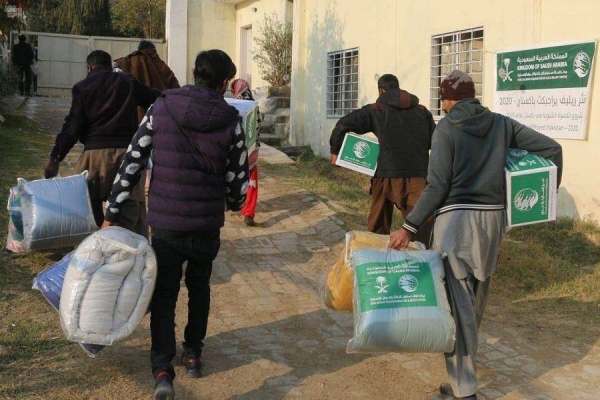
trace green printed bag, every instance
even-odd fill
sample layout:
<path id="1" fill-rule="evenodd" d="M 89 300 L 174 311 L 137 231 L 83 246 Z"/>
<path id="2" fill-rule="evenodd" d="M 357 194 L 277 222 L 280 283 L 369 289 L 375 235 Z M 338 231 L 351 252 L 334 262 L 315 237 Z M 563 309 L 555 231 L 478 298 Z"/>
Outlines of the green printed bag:
<path id="1" fill-rule="evenodd" d="M 456 330 L 445 291 L 443 262 L 440 253 L 433 251 L 409 250 L 404 251 L 388 250 L 356 250 L 351 257 L 351 265 L 355 272 L 353 301 L 354 305 L 354 336 L 347 345 L 347 353 L 396 352 L 423 352 L 432 353 L 451 352 L 454 347 Z"/>

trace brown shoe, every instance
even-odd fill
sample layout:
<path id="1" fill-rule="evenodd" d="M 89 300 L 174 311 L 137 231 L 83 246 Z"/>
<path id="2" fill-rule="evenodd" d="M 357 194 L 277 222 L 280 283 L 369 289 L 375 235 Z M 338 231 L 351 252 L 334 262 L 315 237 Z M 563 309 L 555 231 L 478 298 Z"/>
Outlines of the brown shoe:
<path id="1" fill-rule="evenodd" d="M 249 216 L 245 216 L 244 219 L 245 224 L 248 226 L 256 226 L 256 224 L 253 218 Z"/>

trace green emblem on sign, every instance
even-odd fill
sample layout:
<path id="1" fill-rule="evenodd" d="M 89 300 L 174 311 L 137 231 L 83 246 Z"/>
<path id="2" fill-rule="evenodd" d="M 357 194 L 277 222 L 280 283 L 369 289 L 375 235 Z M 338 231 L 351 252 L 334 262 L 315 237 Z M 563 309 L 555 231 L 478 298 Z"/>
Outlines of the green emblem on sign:
<path id="1" fill-rule="evenodd" d="M 590 76 L 592 60 L 595 52 L 595 43 L 588 42 L 569 45 L 547 47 L 517 51 L 498 53 L 497 58 L 498 69 L 497 74 L 497 91 L 568 88 L 587 88 Z"/>

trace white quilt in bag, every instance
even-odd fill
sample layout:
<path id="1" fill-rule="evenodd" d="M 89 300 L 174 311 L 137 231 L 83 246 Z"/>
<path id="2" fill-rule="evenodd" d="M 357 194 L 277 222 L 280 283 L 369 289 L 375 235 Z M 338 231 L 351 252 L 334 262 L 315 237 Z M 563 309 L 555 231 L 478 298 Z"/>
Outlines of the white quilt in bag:
<path id="1" fill-rule="evenodd" d="M 354 336 L 347 345 L 347 353 L 394 352 L 430 352 L 434 353 L 451 352 L 454 347 L 456 327 L 451 314 L 444 284 L 444 272 L 441 254 L 435 251 L 413 250 L 398 251 L 394 250 L 356 250 L 351 257 L 351 266 L 355 271 L 353 300 L 354 326 Z"/>
<path id="2" fill-rule="evenodd" d="M 61 293 L 59 310 L 62 328 L 69 340 L 92 344 L 109 345 L 130 335 L 140 323 L 147 311 L 153 293 L 157 272 L 156 256 L 150 244 L 144 237 L 119 227 L 109 227 L 94 233 L 84 240 L 75 251 L 66 272 Z"/>

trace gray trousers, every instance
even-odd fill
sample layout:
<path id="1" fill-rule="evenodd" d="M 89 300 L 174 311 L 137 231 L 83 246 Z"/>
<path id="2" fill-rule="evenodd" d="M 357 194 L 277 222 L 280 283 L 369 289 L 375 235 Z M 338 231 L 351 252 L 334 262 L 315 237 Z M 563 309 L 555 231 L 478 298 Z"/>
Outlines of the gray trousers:
<path id="1" fill-rule="evenodd" d="M 445 353 L 445 360 L 449 378 L 455 397 L 465 397 L 477 393 L 477 370 L 476 363 L 478 347 L 478 331 L 491 286 L 491 277 L 484 281 L 479 281 L 471 275 L 464 279 L 456 279 L 450 267 L 445 263 L 446 285 L 449 296 L 449 300 L 456 326 L 456 339 L 454 351 L 450 353 Z"/>
<path id="2" fill-rule="evenodd" d="M 456 397 L 465 397 L 477 393 L 477 373 L 476 362 L 478 346 L 478 330 L 490 290 L 491 276 L 497 264 L 498 253 L 505 231 L 505 210 L 491 211 L 467 210 L 456 210 L 438 216 L 435 221 L 432 248 L 446 254 L 445 265 L 445 278 L 449 301 L 456 326 L 456 339 L 454 352 L 445 354 L 446 364 L 451 386 Z"/>

